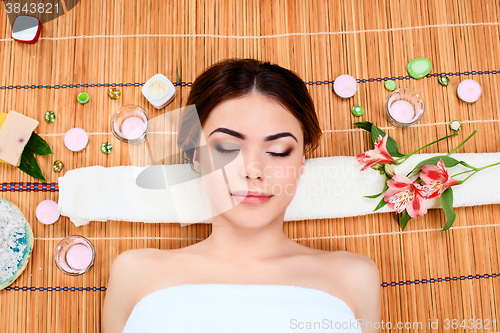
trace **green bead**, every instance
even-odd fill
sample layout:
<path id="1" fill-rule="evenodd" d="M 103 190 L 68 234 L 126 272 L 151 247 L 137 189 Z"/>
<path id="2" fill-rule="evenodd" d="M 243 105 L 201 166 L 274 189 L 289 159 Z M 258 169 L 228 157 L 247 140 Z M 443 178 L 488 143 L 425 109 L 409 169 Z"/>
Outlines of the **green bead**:
<path id="1" fill-rule="evenodd" d="M 47 113 L 46 111 L 45 117 L 45 121 L 49 123 L 51 123 L 55 122 L 56 117 L 54 112 L 52 111 L 48 111 Z"/>
<path id="2" fill-rule="evenodd" d="M 62 161 L 58 160 L 56 160 L 53 164 L 53 171 L 58 172 L 60 172 L 63 168 L 64 165 L 63 165 Z"/>
<path id="3" fill-rule="evenodd" d="M 89 100 L 89 94 L 86 92 L 81 92 L 77 97 L 77 99 L 80 103 L 84 104 L 88 102 Z"/>
<path id="4" fill-rule="evenodd" d="M 407 66 L 407 70 L 411 77 L 415 78 L 416 79 L 422 78 L 429 74 L 432 69 L 432 64 L 431 62 L 428 58 L 422 57 L 418 58 L 416 58 L 410 61 Z"/>
<path id="5" fill-rule="evenodd" d="M 110 154 L 112 150 L 112 144 L 108 142 L 106 142 L 101 145 L 101 151 L 105 154 Z"/>
<path id="6" fill-rule="evenodd" d="M 384 84 L 385 88 L 389 90 L 390 91 L 394 91 L 392 90 L 396 89 L 396 82 L 390 79 L 388 80 L 386 80 Z"/>
<path id="7" fill-rule="evenodd" d="M 438 77 L 438 81 L 442 86 L 446 86 L 448 85 L 450 81 L 448 77 L 445 75 L 441 75 Z"/>
<path id="8" fill-rule="evenodd" d="M 363 106 L 359 105 L 354 105 L 351 110 L 351 111 L 354 116 L 361 116 L 363 115 L 365 110 L 364 110 Z"/>
<path id="9" fill-rule="evenodd" d="M 460 121 L 456 120 L 452 120 L 454 121 L 451 121 L 449 125 L 450 129 L 456 132 L 461 129 L 461 125 Z"/>

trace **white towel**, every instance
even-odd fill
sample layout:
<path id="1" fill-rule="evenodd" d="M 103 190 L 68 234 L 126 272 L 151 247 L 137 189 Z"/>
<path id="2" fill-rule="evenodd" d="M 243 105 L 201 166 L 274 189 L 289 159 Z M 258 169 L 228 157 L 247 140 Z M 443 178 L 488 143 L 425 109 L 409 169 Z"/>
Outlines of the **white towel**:
<path id="1" fill-rule="evenodd" d="M 285 285 L 247 285 L 225 284 L 186 284 L 157 290 L 141 299 L 135 306 L 124 327 L 123 333 L 133 333 L 146 332 L 150 333 L 189 332 L 224 333 L 228 332 L 271 333 L 293 332 L 305 330 L 312 330 L 359 333 L 363 327 L 369 327 L 367 321 L 357 320 L 349 306 L 342 300 L 324 291 L 317 289 Z"/>
<path id="2" fill-rule="evenodd" d="M 69 217 L 76 226 L 84 225 L 92 221 L 118 220 L 149 223 L 160 222 L 181 223 L 182 226 L 193 223 L 211 223 L 210 202 L 204 191 L 201 179 L 188 163 L 158 167 L 168 185 L 168 189 L 147 189 L 139 187 L 136 183 L 136 179 L 145 168 L 133 166 L 106 167 L 98 166 L 82 168 L 68 171 L 64 177 L 59 178 L 59 197 L 58 208 L 62 215 Z M 296 220 L 330 218 L 364 215 L 372 213 L 381 198 L 369 199 L 362 197 L 382 192 L 385 177 L 371 168 L 360 172 L 362 165 L 352 156 L 331 157 L 307 159 L 304 173 L 300 179 L 295 196 L 285 213 L 285 221 Z M 493 204 L 500 204 L 500 165 L 480 171 L 463 184 L 454 187 L 454 207 Z M 482 154 L 451 154 L 455 159 L 464 161 L 473 166 L 478 167 L 500 162 L 500 153 L 486 153 Z M 420 161 L 439 154 L 416 154 L 400 165 L 394 166 L 397 173 L 406 174 Z M 450 175 L 467 170 L 464 166 L 458 165 L 450 169 Z M 428 208 L 440 207 L 439 197 L 428 201 Z M 221 169 L 210 174 L 211 177 L 218 177 L 223 181 Z M 376 212 L 391 212 L 387 205 Z M 463 180 L 468 174 L 456 177 Z"/>

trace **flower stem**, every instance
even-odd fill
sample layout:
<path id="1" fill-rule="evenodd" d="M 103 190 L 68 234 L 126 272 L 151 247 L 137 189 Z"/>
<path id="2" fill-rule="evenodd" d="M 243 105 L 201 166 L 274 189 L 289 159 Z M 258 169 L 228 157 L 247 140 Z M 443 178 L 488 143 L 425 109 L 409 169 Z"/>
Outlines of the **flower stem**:
<path id="1" fill-rule="evenodd" d="M 456 176 L 466 173 L 473 172 L 471 171 L 475 171 L 478 169 L 473 169 L 465 171 L 464 171 L 451 176 L 453 178 Z"/>
<path id="2" fill-rule="evenodd" d="M 472 136 L 476 134 L 478 130 L 477 129 L 471 134 L 461 143 L 454 149 L 447 154 L 446 156 L 448 156 L 453 153 L 466 143 Z"/>
<path id="3" fill-rule="evenodd" d="M 473 173 L 464 179 L 465 180 L 459 181 L 460 183 L 461 184 L 476 173 L 480 171 L 493 166 L 500 165 L 500 162 L 498 162 L 493 164 L 485 166 L 484 167 L 473 170 L 469 170 L 464 172 L 462 172 L 453 176 L 452 177 L 452 178 L 457 175 L 473 171 L 475 172 Z"/>
<path id="4" fill-rule="evenodd" d="M 451 137 L 458 135 L 458 133 L 454 133 L 450 135 L 449 135 L 434 141 L 416 150 L 409 154 L 404 156 L 399 159 L 398 158 L 395 162 L 397 165 L 402 163 L 411 156 L 419 151 L 424 149 L 428 147 L 433 144 Z"/>

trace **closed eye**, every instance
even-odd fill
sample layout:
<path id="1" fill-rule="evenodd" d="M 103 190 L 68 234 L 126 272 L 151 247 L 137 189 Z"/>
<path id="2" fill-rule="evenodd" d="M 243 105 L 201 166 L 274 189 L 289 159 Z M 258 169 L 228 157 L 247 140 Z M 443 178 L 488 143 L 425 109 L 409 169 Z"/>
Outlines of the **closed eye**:
<path id="1" fill-rule="evenodd" d="M 293 149 L 290 149 L 283 153 L 268 152 L 271 156 L 276 157 L 285 157 L 289 156 L 292 150 Z M 240 151 L 239 149 L 227 150 L 222 148 L 218 146 L 216 146 L 216 150 L 221 153 L 226 154 L 228 154 Z"/>

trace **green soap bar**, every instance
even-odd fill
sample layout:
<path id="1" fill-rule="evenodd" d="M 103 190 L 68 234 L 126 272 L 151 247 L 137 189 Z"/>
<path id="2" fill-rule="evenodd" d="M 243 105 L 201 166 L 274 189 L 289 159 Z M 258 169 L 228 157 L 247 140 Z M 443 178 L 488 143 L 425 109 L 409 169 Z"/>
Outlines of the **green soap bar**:
<path id="1" fill-rule="evenodd" d="M 386 80 L 384 84 L 385 88 L 391 91 L 394 91 L 392 90 L 396 89 L 396 82 L 390 79 L 388 80 Z"/>
<path id="2" fill-rule="evenodd" d="M 80 93 L 77 97 L 77 99 L 80 103 L 84 104 L 88 102 L 89 100 L 89 94 L 85 92 Z"/>
<path id="3" fill-rule="evenodd" d="M 359 116 L 363 115 L 365 110 L 364 110 L 363 106 L 359 105 L 354 105 L 351 110 L 352 114 L 355 116 Z"/>
<path id="4" fill-rule="evenodd" d="M 407 66 L 407 70 L 411 77 L 415 78 L 416 79 L 424 77 L 428 74 L 429 74 L 432 69 L 432 65 L 431 61 L 427 58 L 423 57 L 419 57 L 421 58 L 416 58 L 410 61 Z"/>

